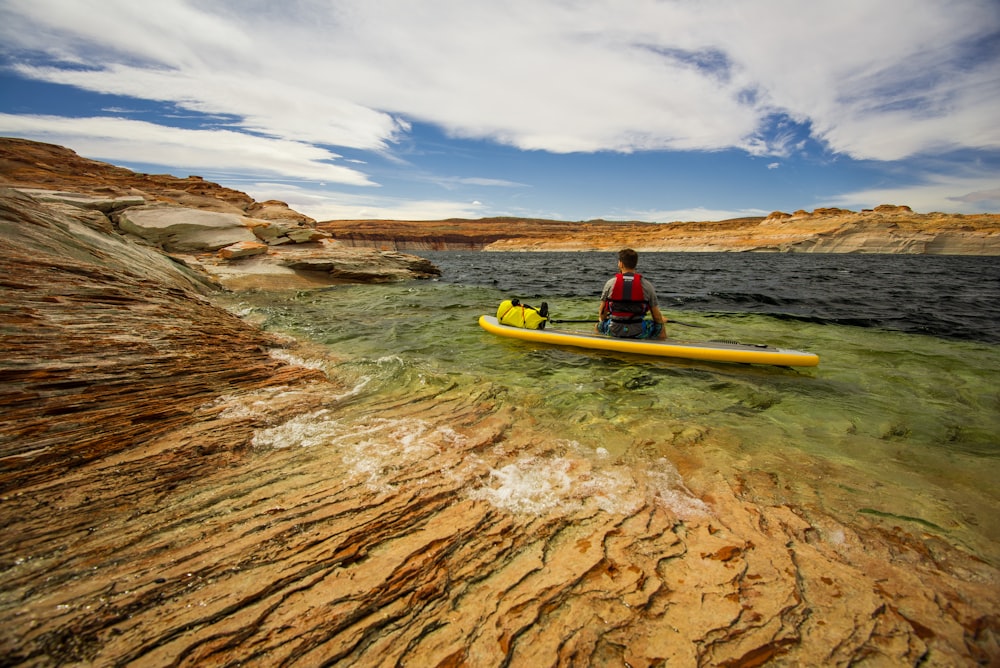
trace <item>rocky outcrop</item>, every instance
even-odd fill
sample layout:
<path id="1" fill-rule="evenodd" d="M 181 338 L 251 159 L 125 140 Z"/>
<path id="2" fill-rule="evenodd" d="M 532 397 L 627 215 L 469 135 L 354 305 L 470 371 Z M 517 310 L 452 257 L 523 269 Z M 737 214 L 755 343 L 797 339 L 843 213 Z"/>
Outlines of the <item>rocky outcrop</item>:
<path id="1" fill-rule="evenodd" d="M 63 147 L 0 137 L 0 181 L 46 205 L 50 210 L 78 218 L 85 216 L 91 229 L 159 249 L 184 265 L 202 272 L 206 278 L 230 289 L 269 288 L 304 288 L 348 282 L 384 282 L 438 276 L 440 271 L 424 259 L 393 252 L 354 251 L 328 239 L 330 235 L 316 228 L 313 220 L 289 209 L 282 201 L 257 202 L 245 195 L 195 177 L 152 176 L 81 158 Z"/>
<path id="2" fill-rule="evenodd" d="M 736 480 L 723 480 L 708 458 L 722 449 L 699 433 L 676 468 L 664 460 L 638 464 L 584 457 L 560 438 L 535 432 L 523 408 L 504 403 L 503 387 L 425 384 L 405 394 L 366 397 L 323 372 L 326 353 L 260 331 L 215 305 L 203 273 L 103 228 L 106 215 L 76 207 L 62 209 L 10 191 L 0 197 L 0 584 L 0 653 L 4 665 L 202 666 L 207 665 L 521 665 L 744 666 L 771 665 L 991 665 L 1000 657 L 1000 576 L 996 568 L 929 535 L 886 526 L 862 516 L 840 521 L 814 509 L 788 505 L 780 480 L 748 471 Z"/>
<path id="3" fill-rule="evenodd" d="M 883 205 L 860 213 L 831 207 L 792 213 L 775 212 L 764 218 L 742 218 L 715 222 L 653 223 L 591 221 L 577 222 L 498 219 L 455 221 L 324 221 L 316 225 L 344 244 L 411 250 L 570 251 L 613 251 L 630 246 L 641 251 L 686 252 L 814 252 L 1000 255 L 1000 214 L 965 215 L 937 213 L 919 214 L 904 206 Z"/>
<path id="4" fill-rule="evenodd" d="M 185 252 L 212 251 L 241 242 L 256 242 L 256 237 L 239 215 L 168 206 L 141 206 L 128 209 L 117 216 L 118 227 L 125 233 L 134 235 L 170 252 Z"/>
<path id="5" fill-rule="evenodd" d="M 322 354 L 260 332 L 206 300 L 190 271 L 154 252 L 95 232 L 82 222 L 22 197 L 0 208 L 0 301 L 4 310 L 0 348 L 0 593 L 0 652 L 6 665 L 582 665 L 986 665 L 1000 657 L 1000 591 L 996 569 L 928 536 L 887 531 L 860 518 L 853 526 L 782 501 L 782 490 L 766 478 L 723 481 L 693 448 L 684 463 L 686 484 L 665 461 L 642 466 L 584 458 L 561 441 L 534 433 L 517 407 L 504 406 L 496 387 L 434 387 L 409 395 L 363 401 L 321 371 Z"/>
<path id="6" fill-rule="evenodd" d="M 308 224 L 314 220 L 288 208 L 285 203 L 274 201 L 259 203 L 245 193 L 227 188 L 195 176 L 185 178 L 139 173 L 117 166 L 84 158 L 64 147 L 22 139 L 3 137 L 0 141 L 0 185 L 49 191 L 62 190 L 95 198 L 142 198 L 144 204 L 158 202 L 182 207 L 242 215 L 265 220 L 292 221 Z"/>
<path id="7" fill-rule="evenodd" d="M 301 289 L 348 283 L 381 283 L 432 278 L 440 275 L 440 270 L 431 262 L 421 257 L 390 251 L 367 248 L 348 248 L 331 241 L 322 241 L 318 243 L 285 246 L 272 248 L 250 242 L 243 242 L 221 249 L 218 253 L 193 256 L 181 256 L 186 264 L 199 269 L 226 287 L 233 290 L 254 289 Z"/>
<path id="8" fill-rule="evenodd" d="M 4 425 L 0 432 L 0 492 L 7 507 L 8 494 L 30 483 L 54 480 L 95 460 L 104 460 L 180 427 L 201 404 L 229 391 L 267 387 L 277 382 L 301 384 L 317 381 L 319 374 L 282 363 L 268 356 L 268 348 L 279 345 L 277 340 L 251 328 L 203 298 L 213 290 L 201 275 L 152 250 L 92 231 L 78 219 L 55 213 L 24 196 L 0 197 L 0 304 L 4 312 L 0 373 L 0 403 Z"/>

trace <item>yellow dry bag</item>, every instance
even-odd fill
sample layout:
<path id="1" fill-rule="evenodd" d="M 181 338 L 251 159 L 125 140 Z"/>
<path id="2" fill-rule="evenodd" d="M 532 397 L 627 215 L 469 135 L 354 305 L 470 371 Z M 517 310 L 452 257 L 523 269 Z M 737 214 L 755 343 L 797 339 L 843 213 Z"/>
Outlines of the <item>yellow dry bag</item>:
<path id="1" fill-rule="evenodd" d="M 547 319 L 548 307 L 544 301 L 539 309 L 520 303 L 517 298 L 503 301 L 498 308 L 496 317 L 498 322 L 504 325 L 529 329 L 544 329 Z"/>

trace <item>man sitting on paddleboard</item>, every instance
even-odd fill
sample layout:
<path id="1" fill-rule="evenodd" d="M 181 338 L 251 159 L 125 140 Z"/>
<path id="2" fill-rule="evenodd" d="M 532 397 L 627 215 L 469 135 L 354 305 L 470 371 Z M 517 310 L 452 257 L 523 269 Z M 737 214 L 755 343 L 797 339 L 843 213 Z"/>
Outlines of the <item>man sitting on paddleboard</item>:
<path id="1" fill-rule="evenodd" d="M 602 292 L 599 319 L 596 329 L 599 333 L 621 338 L 658 339 L 666 339 L 665 325 L 666 319 L 660 312 L 654 288 L 650 282 L 635 271 L 638 261 L 638 253 L 631 249 L 622 249 L 618 255 L 618 274 L 607 281 Z M 652 320 L 644 318 L 646 313 L 651 313 Z"/>

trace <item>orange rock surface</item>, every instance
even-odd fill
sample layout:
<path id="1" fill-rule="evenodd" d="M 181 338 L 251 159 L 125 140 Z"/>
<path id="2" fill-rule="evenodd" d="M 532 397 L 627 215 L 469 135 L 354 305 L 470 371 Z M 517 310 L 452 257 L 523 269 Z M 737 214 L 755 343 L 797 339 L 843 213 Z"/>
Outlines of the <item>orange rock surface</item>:
<path id="1" fill-rule="evenodd" d="M 211 289 L 196 272 L 108 229 L 104 215 L 76 208 L 56 209 L 9 190 L 0 194 L 0 652 L 2 665 L 187 666 L 521 666 L 558 665 L 641 666 L 916 666 L 996 665 L 1000 658 L 1000 572 L 995 566 L 920 530 L 910 532 L 857 515 L 838 521 L 818 508 L 789 504 L 779 479 L 757 470 L 724 480 L 711 463 L 714 447 L 689 447 L 675 470 L 574 457 L 562 439 L 534 431 L 522 407 L 506 405 L 500 385 L 426 385 L 403 396 L 361 396 L 306 361 L 331 355 L 261 331 L 210 301 Z M 554 502 L 529 512 L 511 507 L 490 472 L 513 469 L 533 474 L 541 460 L 558 475 Z M 590 491 L 597 480 L 618 482 L 599 497 Z"/>
<path id="2" fill-rule="evenodd" d="M 227 213 L 236 213 L 257 219 L 313 223 L 312 219 L 292 210 L 283 202 L 273 201 L 259 203 L 245 193 L 227 188 L 195 176 L 180 178 L 169 175 L 157 175 L 137 173 L 125 168 L 81 157 L 71 150 L 64 147 L 21 139 L 5 137 L 0 139 L 0 186 L 60 190 L 103 197 L 141 196 L 147 201 Z"/>

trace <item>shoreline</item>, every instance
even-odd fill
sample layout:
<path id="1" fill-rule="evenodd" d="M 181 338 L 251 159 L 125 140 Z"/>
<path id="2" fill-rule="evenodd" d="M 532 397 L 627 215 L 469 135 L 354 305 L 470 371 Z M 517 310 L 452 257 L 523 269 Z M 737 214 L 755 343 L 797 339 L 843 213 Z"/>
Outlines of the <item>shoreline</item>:
<path id="1" fill-rule="evenodd" d="M 347 246 L 391 249 L 413 252 L 424 250 L 539 251 L 615 251 L 628 246 L 642 252 L 731 252 L 886 253 L 1000 256 L 1000 214 L 918 214 L 905 207 L 886 205 L 858 213 L 839 209 L 819 209 L 813 212 L 773 213 L 769 217 L 727 221 L 655 223 L 592 221 L 579 222 L 509 219 L 426 221 L 322 221 L 316 226 Z"/>

